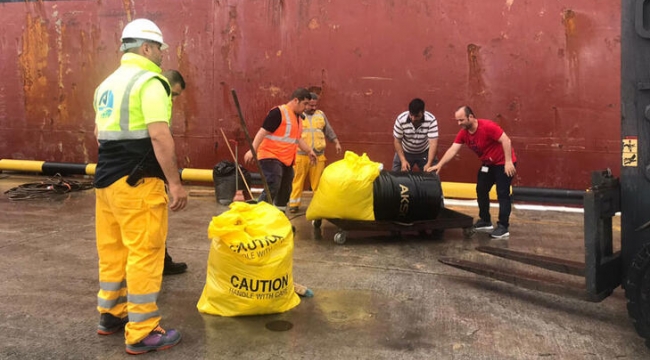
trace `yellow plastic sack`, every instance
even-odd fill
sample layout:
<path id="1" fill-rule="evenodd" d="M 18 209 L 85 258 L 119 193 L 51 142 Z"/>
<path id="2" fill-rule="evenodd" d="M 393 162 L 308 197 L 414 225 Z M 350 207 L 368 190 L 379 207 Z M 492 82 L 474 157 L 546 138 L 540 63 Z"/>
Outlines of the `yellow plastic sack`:
<path id="1" fill-rule="evenodd" d="M 230 205 L 230 209 L 222 214 L 213 218 L 208 229 L 208 235 L 212 240 L 208 263 L 206 283 L 197 306 L 200 312 L 217 315 L 228 316 L 251 315 L 277 313 L 288 311 L 300 303 L 300 298 L 295 294 L 292 274 L 293 236 L 291 224 L 285 215 L 275 207 L 265 202 L 253 205 L 241 202 L 235 202 Z"/>
<path id="2" fill-rule="evenodd" d="M 382 164 L 370 160 L 365 153 L 360 156 L 350 151 L 346 151 L 344 158 L 331 164 L 325 168 L 319 183 L 318 189 L 315 193 L 306 213 L 307 220 L 335 218 L 344 219 L 374 221 L 373 198 L 373 182 L 379 175 Z"/>

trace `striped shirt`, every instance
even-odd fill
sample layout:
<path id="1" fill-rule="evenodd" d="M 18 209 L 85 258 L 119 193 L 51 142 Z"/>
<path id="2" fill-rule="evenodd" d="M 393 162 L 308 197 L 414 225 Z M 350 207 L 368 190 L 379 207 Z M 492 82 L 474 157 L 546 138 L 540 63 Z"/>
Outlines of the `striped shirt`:
<path id="1" fill-rule="evenodd" d="M 400 140 L 404 151 L 408 153 L 423 153 L 429 149 L 429 139 L 434 139 L 438 138 L 438 125 L 435 116 L 429 112 L 425 111 L 424 114 L 424 119 L 421 125 L 416 130 L 409 118 L 409 112 L 405 111 L 398 116 L 395 122 L 393 133 L 394 138 Z"/>

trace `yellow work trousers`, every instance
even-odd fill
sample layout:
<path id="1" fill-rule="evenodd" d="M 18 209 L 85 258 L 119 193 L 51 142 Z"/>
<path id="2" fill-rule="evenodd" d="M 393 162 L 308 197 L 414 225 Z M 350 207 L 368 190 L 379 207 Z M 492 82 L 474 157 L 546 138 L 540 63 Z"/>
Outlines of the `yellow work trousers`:
<path id="1" fill-rule="evenodd" d="M 316 191 L 318 187 L 321 176 L 325 167 L 326 158 L 324 154 L 320 154 L 318 158 L 316 165 L 312 165 L 308 155 L 296 155 L 294 166 L 294 178 L 292 184 L 292 191 L 290 196 L 289 205 L 291 207 L 299 207 L 301 203 L 301 195 L 303 191 L 305 179 L 309 176 L 309 180 L 312 191 Z"/>
<path id="2" fill-rule="evenodd" d="M 163 180 L 155 178 L 145 178 L 136 188 L 128 185 L 125 176 L 106 188 L 96 189 L 96 235 L 99 260 L 99 275 L 100 289 L 98 293 L 98 311 L 122 318 L 128 314 L 129 320 L 125 328 L 126 344 L 134 344 L 140 341 L 158 326 L 161 318 L 156 302 L 161 287 L 168 222 L 168 198 Z"/>

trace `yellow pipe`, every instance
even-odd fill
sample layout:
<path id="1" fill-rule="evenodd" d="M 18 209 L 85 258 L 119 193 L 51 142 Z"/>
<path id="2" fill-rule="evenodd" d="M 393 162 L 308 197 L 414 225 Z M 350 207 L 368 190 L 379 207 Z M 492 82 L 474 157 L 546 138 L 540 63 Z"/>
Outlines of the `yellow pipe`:
<path id="1" fill-rule="evenodd" d="M 22 160 L 4 159 L 0 159 L 0 170 L 16 171 L 35 172 L 42 172 L 42 166 L 45 162 L 44 161 Z"/>
<path id="2" fill-rule="evenodd" d="M 181 179 L 187 181 L 200 181 L 213 183 L 213 170 L 199 169 L 186 168 L 181 170 Z"/>
<path id="3" fill-rule="evenodd" d="M 476 199 L 475 184 L 452 182 L 441 182 L 443 193 L 446 198 L 471 199 Z M 0 170 L 31 172 L 42 172 L 44 161 L 3 159 L 0 159 Z M 186 168 L 181 170 L 181 179 L 184 181 L 193 181 L 213 183 L 213 170 Z M 86 164 L 85 171 L 87 175 L 95 175 L 96 165 L 95 163 Z M 496 191 L 493 187 L 489 194 L 491 200 L 497 200 Z"/>
<path id="4" fill-rule="evenodd" d="M 441 184 L 445 198 L 470 199 L 476 199 L 476 185 L 468 183 L 448 182 L 442 182 Z M 492 200 L 497 200 L 496 187 L 493 187 L 489 194 L 489 198 Z M 512 186 L 510 190 L 512 194 Z"/>

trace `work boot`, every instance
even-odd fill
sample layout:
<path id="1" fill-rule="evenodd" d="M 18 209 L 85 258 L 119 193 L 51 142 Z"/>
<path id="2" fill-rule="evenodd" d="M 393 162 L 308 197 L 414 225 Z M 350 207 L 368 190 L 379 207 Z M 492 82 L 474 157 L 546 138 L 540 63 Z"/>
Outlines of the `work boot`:
<path id="1" fill-rule="evenodd" d="M 165 262 L 164 266 L 163 275 L 171 275 L 180 274 L 185 273 L 188 267 L 186 263 L 182 262 L 178 262 L 168 261 L 170 262 Z"/>
<path id="2" fill-rule="evenodd" d="M 167 331 L 158 325 L 149 335 L 139 342 L 135 344 L 126 344 L 126 351 L 128 354 L 135 355 L 142 354 L 153 351 L 159 351 L 168 349 L 174 346 L 180 342 L 181 338 L 180 332 L 172 329 Z"/>
<path id="3" fill-rule="evenodd" d="M 509 238 L 509 233 L 508 229 L 504 226 L 500 224 L 498 224 L 497 228 L 491 233 L 490 237 L 496 239 L 505 239 Z"/>
<path id="4" fill-rule="evenodd" d="M 299 211 L 299 207 L 295 207 L 291 206 L 293 207 L 289 207 L 289 212 L 292 213 L 297 213 Z"/>
<path id="5" fill-rule="evenodd" d="M 187 271 L 187 264 L 183 262 L 174 263 L 172 257 L 168 253 L 167 249 L 166 247 L 165 252 L 164 266 L 163 275 L 170 275 L 181 274 Z"/>
<path id="6" fill-rule="evenodd" d="M 473 226 L 475 231 L 485 232 L 489 232 L 493 230 L 494 228 L 492 223 L 481 219 L 479 219 Z"/>
<path id="7" fill-rule="evenodd" d="M 128 316 L 123 318 L 116 317 L 109 313 L 101 313 L 97 331 L 98 335 L 109 335 L 117 332 L 123 329 L 128 321 Z"/>

